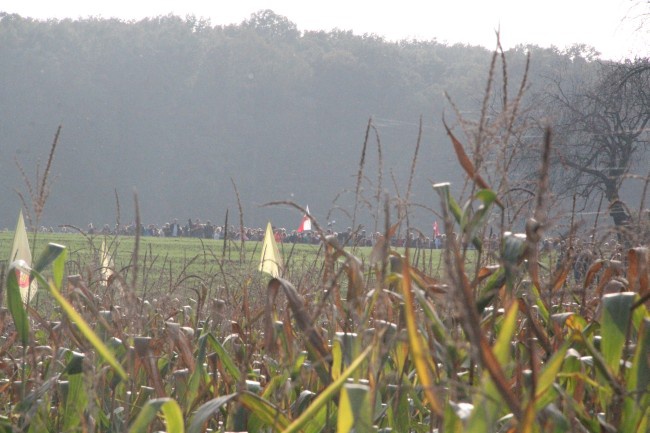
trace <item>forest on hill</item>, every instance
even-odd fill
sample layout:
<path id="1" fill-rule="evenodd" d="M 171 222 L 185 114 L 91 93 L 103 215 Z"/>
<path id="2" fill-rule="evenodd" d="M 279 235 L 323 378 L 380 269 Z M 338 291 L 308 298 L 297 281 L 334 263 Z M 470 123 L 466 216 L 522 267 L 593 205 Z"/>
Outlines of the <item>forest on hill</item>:
<path id="1" fill-rule="evenodd" d="M 463 174 L 443 125 L 443 116 L 458 137 L 467 138 L 460 126 L 458 115 L 472 122 L 481 114 L 493 54 L 484 48 L 427 41 L 390 42 L 373 35 L 356 35 L 348 31 L 300 32 L 291 19 L 263 10 L 239 25 L 219 26 L 191 17 L 164 16 L 135 22 L 99 19 L 39 21 L 0 13 L 0 140 L 2 200 L 0 204 L 0 227 L 12 228 L 21 203 L 16 191 L 29 196 L 21 168 L 32 183 L 43 170 L 56 130 L 63 125 L 51 170 L 52 187 L 41 222 L 46 225 L 114 224 L 118 215 L 125 224 L 134 219 L 133 192 L 137 193 L 142 222 L 160 224 L 175 219 L 199 218 L 221 224 L 228 209 L 232 221 L 238 221 L 238 195 L 245 225 L 263 226 L 269 218 L 277 225 L 292 227 L 300 221 L 299 211 L 285 207 L 259 207 L 266 202 L 288 200 L 309 208 L 320 222 L 336 220 L 338 230 L 349 225 L 367 127 L 371 119 L 360 192 L 364 204 L 356 221 L 370 226 L 377 187 L 395 196 L 405 196 L 416 146 L 420 142 L 409 201 L 435 208 L 437 201 L 431 183 L 450 181 L 459 192 L 463 184 Z M 522 106 L 533 106 L 554 82 L 578 83 L 592 81 L 603 67 L 590 47 L 578 46 L 563 50 L 528 46 L 506 51 L 508 88 L 515 95 L 524 77 L 528 55 L 530 60 Z M 425 208 L 413 207 L 412 222 L 429 228 L 435 216 Z M 503 70 L 496 68 L 495 82 L 502 82 Z M 499 102 L 497 94 L 487 107 Z"/>

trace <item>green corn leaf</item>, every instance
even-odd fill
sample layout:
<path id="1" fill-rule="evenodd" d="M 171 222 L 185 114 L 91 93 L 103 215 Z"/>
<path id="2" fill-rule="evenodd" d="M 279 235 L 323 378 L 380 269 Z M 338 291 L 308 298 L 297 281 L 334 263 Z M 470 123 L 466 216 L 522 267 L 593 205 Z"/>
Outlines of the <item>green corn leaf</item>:
<path id="1" fill-rule="evenodd" d="M 36 272 L 32 272 L 39 280 L 40 283 L 49 288 L 49 291 L 59 305 L 60 305 L 70 321 L 76 324 L 79 330 L 97 351 L 104 360 L 109 363 L 122 379 L 126 379 L 127 375 L 124 369 L 114 356 L 110 349 L 106 346 L 83 318 L 65 298 L 64 298 L 53 284 L 47 284 L 41 275 Z"/>
<path id="2" fill-rule="evenodd" d="M 503 261 L 505 273 L 505 280 L 509 291 L 512 292 L 515 285 L 516 276 L 519 265 L 523 260 L 526 252 L 527 243 L 525 234 L 519 233 L 515 234 L 508 232 L 504 233 L 501 255 Z"/>
<path id="3" fill-rule="evenodd" d="M 223 406 L 238 396 L 234 393 L 227 395 L 218 397 L 214 399 L 210 400 L 199 407 L 193 417 L 188 428 L 188 433 L 200 433 L 204 431 L 203 428 L 204 424 Z"/>
<path id="4" fill-rule="evenodd" d="M 650 397 L 650 358 L 647 356 L 650 352 L 650 318 L 646 317 L 641 325 L 638 336 L 635 351 L 632 362 L 632 366 L 629 370 L 626 379 L 628 391 L 633 394 L 638 402 L 645 395 L 645 397 Z"/>
<path id="5" fill-rule="evenodd" d="M 33 267 L 34 270 L 40 273 L 50 264 L 56 260 L 60 255 L 66 252 L 66 248 L 65 246 L 53 243 L 48 243 L 48 244 L 39 257 Z"/>
<path id="6" fill-rule="evenodd" d="M 432 362 L 430 356 L 427 352 L 427 348 L 419 331 L 415 311 L 415 302 L 411 286 L 410 268 L 408 262 L 408 256 L 403 261 L 402 265 L 403 271 L 401 288 L 404 301 L 404 311 L 411 356 L 415 365 L 418 376 L 430 407 L 435 413 L 441 416 L 443 415 L 443 410 L 434 391 L 435 381 L 434 371 L 435 367 Z"/>
<path id="7" fill-rule="evenodd" d="M 518 309 L 518 303 L 513 302 L 506 314 L 504 318 L 496 341 L 493 349 L 492 349 L 498 361 L 504 370 L 510 360 L 511 354 L 511 346 L 512 338 L 516 330 Z"/>
<path id="8" fill-rule="evenodd" d="M 481 393 L 477 394 L 473 402 L 474 410 L 470 416 L 465 431 L 472 433 L 476 433 L 490 431 L 491 427 L 502 414 L 503 403 L 503 399 L 496 385 L 486 370 L 483 374 L 483 389 Z M 497 362 L 501 365 L 502 370 L 505 372 L 510 363 L 511 353 L 511 344 L 512 338 L 516 330 L 518 309 L 518 303 L 514 302 L 509 308 L 504 318 L 494 346 L 491 349 Z"/>
<path id="9" fill-rule="evenodd" d="M 460 225 L 464 233 L 465 231 L 465 226 L 469 224 L 470 217 L 469 208 L 467 206 L 464 212 L 450 193 L 450 183 L 439 183 L 433 185 L 433 188 L 440 196 L 443 208 L 447 209 L 449 213 L 453 216 L 456 222 Z M 489 201 L 490 193 L 494 194 L 494 199 L 496 199 L 496 195 L 489 190 L 481 190 L 485 193 L 477 194 L 477 198 L 480 200 L 487 200 L 479 210 L 478 217 L 476 213 L 472 214 L 474 218 L 472 219 L 474 228 L 477 223 L 485 217 L 487 210 L 485 204 Z M 478 237 L 473 236 L 471 237 L 473 245 L 480 251 L 482 248 L 482 242 Z"/>
<path id="10" fill-rule="evenodd" d="M 332 357 L 332 363 L 331 372 L 332 380 L 337 380 L 340 375 L 343 365 L 343 356 L 342 343 L 340 339 L 334 339 L 332 343 L 332 351 L 331 349 Z"/>
<path id="11" fill-rule="evenodd" d="M 7 306 L 12 316 L 16 330 L 23 346 L 27 346 L 29 339 L 30 329 L 26 311 L 23 302 L 18 281 L 17 273 L 21 272 L 20 268 L 26 268 L 26 263 L 23 261 L 15 261 L 9 268 L 7 279 Z"/>
<path id="12" fill-rule="evenodd" d="M 155 388 L 142 385 L 137 393 L 137 396 L 130 405 L 129 422 L 133 421 L 139 414 L 142 409 L 145 405 L 151 398 L 155 392 Z"/>
<path id="13" fill-rule="evenodd" d="M 538 308 L 538 311 L 542 320 L 544 324 L 548 324 L 550 318 L 550 314 L 548 309 L 542 298 L 538 289 L 536 286 L 531 284 L 530 291 L 531 289 L 532 294 L 535 304 Z"/>
<path id="14" fill-rule="evenodd" d="M 234 382 L 239 382 L 241 378 L 241 373 L 239 369 L 228 353 L 223 346 L 211 333 L 207 333 L 200 337 L 200 339 L 206 338 L 215 351 L 217 355 L 223 364 L 226 370 L 231 376 Z"/>
<path id="15" fill-rule="evenodd" d="M 477 302 L 477 309 L 481 315 L 487 306 L 489 305 L 497 294 L 499 289 L 505 284 L 505 272 L 502 266 L 500 268 L 487 278 L 485 285 L 481 288 L 478 301 Z"/>
<path id="16" fill-rule="evenodd" d="M 188 383 L 186 397 L 186 402 L 182 405 L 188 410 L 192 407 L 194 402 L 199 396 L 199 388 L 202 382 L 210 380 L 203 366 L 206 358 L 206 353 L 207 339 L 202 337 L 206 334 L 204 334 L 199 337 L 198 346 L 198 350 L 195 361 L 195 369 L 191 374 Z"/>
<path id="17" fill-rule="evenodd" d="M 79 373 L 75 374 L 68 374 L 68 390 L 65 405 L 65 410 L 63 416 L 63 431 L 72 431 L 81 424 L 82 417 L 85 409 L 87 407 L 88 401 L 87 395 L 84 386 L 84 380 L 83 375 Z M 74 357 L 81 355 L 80 359 L 83 359 L 83 355 L 79 354 L 73 354 L 73 360 L 70 362 L 75 362 Z"/>
<path id="18" fill-rule="evenodd" d="M 436 339 L 441 343 L 447 345 L 449 340 L 446 328 L 436 311 L 434 306 L 426 297 L 424 291 L 418 291 L 420 290 L 414 292 L 416 298 L 423 312 L 426 316 L 428 320 L 428 323 Z"/>
<path id="19" fill-rule="evenodd" d="M 170 398 L 160 398 L 148 401 L 143 408 L 129 429 L 129 433 L 138 433 L 148 431 L 150 425 L 157 416 L 158 412 L 162 412 L 165 420 L 167 433 L 185 433 L 182 412 L 177 402 Z"/>
<path id="20" fill-rule="evenodd" d="M 289 375 L 288 371 L 283 373 L 276 373 L 271 376 L 266 385 L 263 392 L 261 393 L 262 398 L 268 399 L 272 397 L 282 386 L 286 384 L 288 377 L 289 379 Z"/>
<path id="21" fill-rule="evenodd" d="M 462 217 L 462 210 L 458 204 L 450 194 L 450 183 L 439 183 L 433 185 L 433 189 L 438 193 L 441 199 L 443 207 L 449 210 L 449 211 L 453 216 L 456 222 L 460 224 Z"/>
<path id="22" fill-rule="evenodd" d="M 304 351 L 301 351 L 299 355 L 297 356 L 293 365 L 292 371 L 291 374 L 293 377 L 298 376 L 304 364 L 308 358 L 308 352 Z"/>
<path id="23" fill-rule="evenodd" d="M 477 192 L 472 200 L 468 201 L 462 216 L 461 223 L 461 229 L 470 239 L 479 252 L 482 248 L 482 241 L 477 237 L 475 235 L 476 230 L 482 226 L 489 213 L 490 208 L 495 201 L 497 197 L 495 192 L 489 189 L 482 189 Z M 472 202 L 477 200 L 481 202 L 478 208 L 474 211 Z"/>
<path id="24" fill-rule="evenodd" d="M 523 258 L 523 253 L 525 252 L 527 244 L 525 234 L 519 233 L 514 234 L 510 232 L 506 232 L 504 235 L 502 251 L 502 257 L 506 266 L 506 271 L 508 270 L 508 266 L 513 267 L 520 263 Z"/>
<path id="25" fill-rule="evenodd" d="M 650 352 L 650 318 L 646 317 L 640 327 L 638 335 L 636 347 L 632 361 L 631 368 L 627 371 L 626 378 L 626 386 L 629 394 L 625 399 L 621 425 L 621 431 L 628 432 L 646 432 L 650 419 L 650 359 L 648 355 Z"/>
<path id="26" fill-rule="evenodd" d="M 444 416 L 443 421 L 443 431 L 453 433 L 463 433 L 463 425 L 460 418 L 457 414 L 452 405 L 455 403 L 449 401 L 445 408 Z"/>
<path id="27" fill-rule="evenodd" d="M 65 263 L 67 259 L 67 251 L 66 247 L 56 244 L 51 243 L 47 246 L 53 256 L 55 255 L 52 267 L 53 276 L 53 280 L 56 288 L 60 290 L 62 286 L 64 278 L 65 272 Z"/>
<path id="28" fill-rule="evenodd" d="M 12 433 L 14 432 L 11 421 L 10 422 L 9 418 L 4 415 L 0 415 L 0 433 Z"/>
<path id="29" fill-rule="evenodd" d="M 545 365 L 537 380 L 536 389 L 535 402 L 544 401 L 546 395 L 551 389 L 563 364 L 567 352 L 570 346 L 570 342 L 565 342 L 562 346 L 551 358 Z M 541 407 L 537 407 L 536 409 L 541 409 Z"/>
<path id="30" fill-rule="evenodd" d="M 67 351 L 66 355 L 69 359 L 63 372 L 68 375 L 77 375 L 83 372 L 83 362 L 86 356 L 82 353 L 71 351 Z"/>
<path id="31" fill-rule="evenodd" d="M 619 370 L 620 364 L 628 328 L 630 324 L 631 312 L 631 307 L 635 300 L 636 293 L 632 292 L 624 292 L 604 295 L 602 301 L 601 332 L 601 351 L 608 367 L 615 375 Z"/>
<path id="32" fill-rule="evenodd" d="M 371 406 L 369 400 L 370 389 L 367 385 L 348 383 L 342 388 L 339 403 L 337 417 L 337 433 L 348 433 L 352 431 L 359 433 L 364 433 L 373 431 L 372 427 L 371 412 Z"/>
<path id="33" fill-rule="evenodd" d="M 303 433 L 321 433 L 325 431 L 327 426 L 332 426 L 337 417 L 338 411 L 337 413 L 336 406 L 331 402 L 328 404 L 326 404 L 321 407 L 302 430 Z"/>
<path id="34" fill-rule="evenodd" d="M 334 398 L 347 379 L 359 368 L 371 352 L 374 346 L 370 345 L 354 360 L 346 370 L 342 372 L 338 379 L 329 384 L 303 413 L 291 423 L 284 433 L 294 433 L 303 430 L 317 415 L 321 408 L 324 408 L 326 404 Z"/>
<path id="35" fill-rule="evenodd" d="M 264 424 L 270 426 L 276 431 L 280 432 L 287 428 L 291 421 L 284 415 L 280 409 L 266 400 L 253 393 L 246 391 L 244 391 L 239 394 L 239 402 Z M 259 431 L 259 428 L 249 428 L 249 431 Z"/>

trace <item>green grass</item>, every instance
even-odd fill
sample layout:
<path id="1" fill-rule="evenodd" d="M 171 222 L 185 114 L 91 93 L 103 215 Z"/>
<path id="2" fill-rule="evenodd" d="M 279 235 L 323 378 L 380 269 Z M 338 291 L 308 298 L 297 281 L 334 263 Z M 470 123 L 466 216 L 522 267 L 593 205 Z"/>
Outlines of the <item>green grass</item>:
<path id="1" fill-rule="evenodd" d="M 181 299 L 190 297 L 205 285 L 211 297 L 229 297 L 223 293 L 235 290 L 245 281 L 252 280 L 252 287 L 263 287 L 267 277 L 257 270 L 261 253 L 262 241 L 245 241 L 243 256 L 240 241 L 229 241 L 224 245 L 224 241 L 211 239 L 140 237 L 135 288 L 136 294 L 148 297 L 164 294 L 173 294 Z M 38 233 L 34 247 L 34 233 L 29 233 L 33 259 L 37 258 L 38 253 L 50 242 L 66 245 L 68 252 L 66 275 L 80 274 L 90 289 L 104 290 L 99 286 L 101 262 L 101 246 L 103 241 L 113 258 L 115 269 L 128 284 L 133 284 L 135 236 L 87 236 L 77 233 Z M 281 243 L 279 248 L 285 262 L 285 278 L 295 281 L 302 281 L 305 286 L 315 285 L 323 264 L 323 251 L 319 245 Z M 443 262 L 440 250 L 411 250 L 411 257 L 413 265 L 436 277 L 442 277 Z M 13 239 L 13 232 L 2 232 L 0 236 L 0 263 L 7 263 Z M 364 263 L 370 255 L 372 247 L 347 248 Z M 470 251 L 468 255 L 468 264 L 473 260 L 474 252 Z M 397 248 L 397 252 L 404 253 L 404 248 Z"/>

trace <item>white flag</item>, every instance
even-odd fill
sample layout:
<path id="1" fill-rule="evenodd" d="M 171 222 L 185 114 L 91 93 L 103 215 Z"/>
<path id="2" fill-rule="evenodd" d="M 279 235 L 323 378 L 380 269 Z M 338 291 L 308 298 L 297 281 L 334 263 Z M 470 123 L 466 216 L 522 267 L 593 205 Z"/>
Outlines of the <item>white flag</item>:
<path id="1" fill-rule="evenodd" d="M 308 205 L 306 208 L 306 213 L 303 217 L 300 226 L 296 232 L 301 233 L 305 231 L 311 231 L 312 229 L 311 220 L 309 216 L 310 214 Z"/>

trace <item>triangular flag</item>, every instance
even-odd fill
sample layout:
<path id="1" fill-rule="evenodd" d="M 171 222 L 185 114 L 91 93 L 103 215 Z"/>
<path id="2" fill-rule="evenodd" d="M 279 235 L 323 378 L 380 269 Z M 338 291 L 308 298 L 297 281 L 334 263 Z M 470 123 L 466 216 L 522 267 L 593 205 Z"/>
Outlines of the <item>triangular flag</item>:
<path id="1" fill-rule="evenodd" d="M 300 225 L 297 231 L 299 233 L 301 233 L 305 231 L 311 231 L 312 229 L 311 224 L 311 220 L 309 216 L 310 215 L 309 208 L 307 205 L 306 209 L 306 213 L 303 217 Z"/>
<path id="2" fill-rule="evenodd" d="M 262 251 L 259 268 L 260 271 L 265 272 L 276 278 L 280 276 L 281 270 L 283 266 L 282 261 L 274 236 L 271 223 L 268 222 L 262 247 Z"/>
<path id="3" fill-rule="evenodd" d="M 22 209 L 19 214 L 16 228 L 9 262 L 12 263 L 17 260 L 23 260 L 27 266 L 31 267 L 32 262 L 32 258 L 22 211 Z M 36 293 L 38 286 L 36 279 L 32 281 L 31 286 L 29 283 L 29 273 L 16 269 L 21 295 L 23 302 L 28 303 Z"/>
<path id="4" fill-rule="evenodd" d="M 109 278 L 114 274 L 114 264 L 113 259 L 109 251 L 107 250 L 106 245 L 104 240 L 102 240 L 101 248 L 100 253 L 101 265 L 100 272 L 101 276 L 100 285 L 107 287 Z"/>

